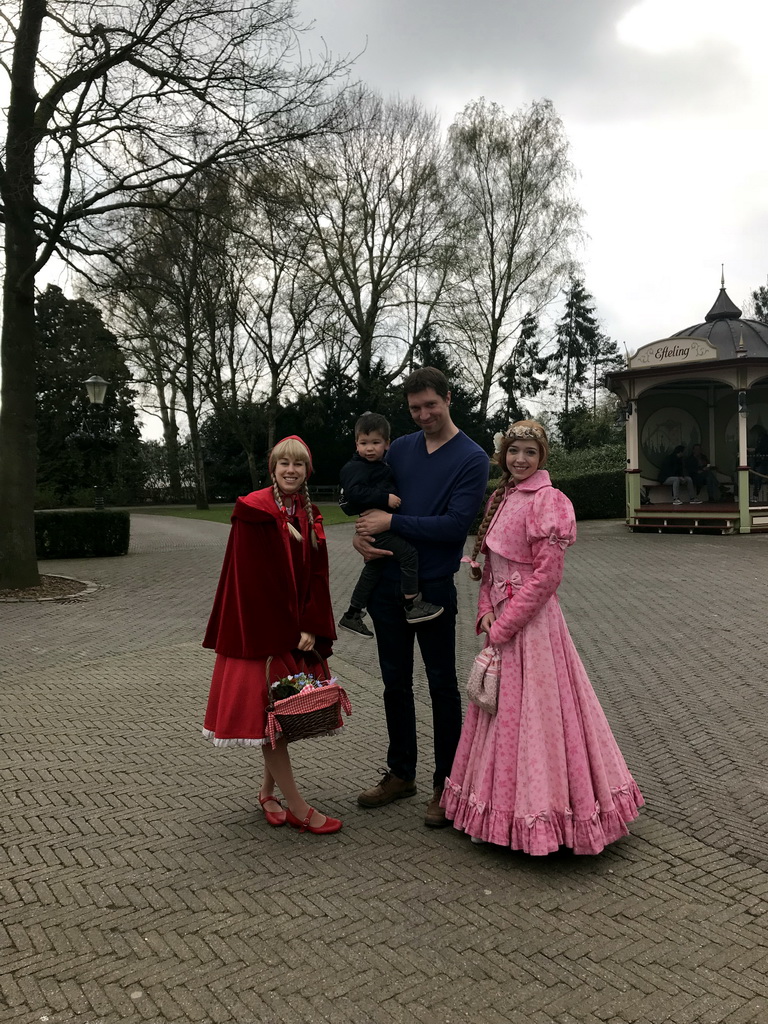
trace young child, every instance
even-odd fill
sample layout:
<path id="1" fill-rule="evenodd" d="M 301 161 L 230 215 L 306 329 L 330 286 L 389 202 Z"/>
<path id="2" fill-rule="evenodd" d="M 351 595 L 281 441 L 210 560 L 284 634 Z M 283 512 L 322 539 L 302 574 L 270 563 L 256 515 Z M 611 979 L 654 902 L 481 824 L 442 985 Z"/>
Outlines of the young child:
<path id="1" fill-rule="evenodd" d="M 378 413 L 365 412 L 355 424 L 356 454 L 341 469 L 340 480 L 342 489 L 339 504 L 347 515 L 356 516 L 368 509 L 395 510 L 400 506 L 400 499 L 395 492 L 394 476 L 390 468 L 383 460 L 390 443 L 390 426 L 386 418 Z M 400 564 L 402 589 L 406 621 L 412 625 L 436 619 L 444 611 L 443 607 L 424 601 L 418 591 L 418 558 L 415 547 L 389 530 L 376 536 L 375 547 L 394 552 L 393 556 Z M 363 621 L 364 610 L 378 579 L 383 560 L 375 559 L 365 564 L 352 595 L 349 608 L 338 622 L 340 627 L 369 638 L 374 634 Z"/>

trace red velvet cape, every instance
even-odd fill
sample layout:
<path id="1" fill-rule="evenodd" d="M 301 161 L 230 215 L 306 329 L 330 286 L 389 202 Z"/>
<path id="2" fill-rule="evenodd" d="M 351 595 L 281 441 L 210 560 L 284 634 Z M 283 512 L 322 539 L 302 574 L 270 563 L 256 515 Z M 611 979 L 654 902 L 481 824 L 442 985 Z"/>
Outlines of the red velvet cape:
<path id="1" fill-rule="evenodd" d="M 309 540 L 309 527 L 304 508 L 298 505 L 298 515 L 303 539 L 301 545 L 289 535 L 286 523 L 275 503 L 272 488 L 268 487 L 237 499 L 231 520 L 232 525 L 216 594 L 203 645 L 229 657 L 258 659 L 296 649 L 302 631 L 315 634 L 317 652 L 325 659 L 332 653 L 332 642 L 336 637 L 330 596 L 327 548 L 320 513 L 312 506 L 318 544 L 315 549 Z M 294 559 L 304 557 L 304 571 L 294 574 L 288 544 Z"/>

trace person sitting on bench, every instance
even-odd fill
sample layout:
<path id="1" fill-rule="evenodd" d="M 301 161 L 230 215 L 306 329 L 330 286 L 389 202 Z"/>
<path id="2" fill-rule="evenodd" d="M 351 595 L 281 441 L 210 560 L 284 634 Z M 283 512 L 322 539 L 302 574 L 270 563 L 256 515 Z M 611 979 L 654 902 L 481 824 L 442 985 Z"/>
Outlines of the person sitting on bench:
<path id="1" fill-rule="evenodd" d="M 696 504 L 702 503 L 696 496 L 696 492 L 692 478 L 687 472 L 683 456 L 686 447 L 682 444 L 675 447 L 671 454 L 666 455 L 659 474 L 659 482 L 664 485 L 671 485 L 673 494 L 673 504 L 678 505 L 683 503 L 679 495 L 681 481 L 686 484 L 689 494 L 689 503 Z"/>

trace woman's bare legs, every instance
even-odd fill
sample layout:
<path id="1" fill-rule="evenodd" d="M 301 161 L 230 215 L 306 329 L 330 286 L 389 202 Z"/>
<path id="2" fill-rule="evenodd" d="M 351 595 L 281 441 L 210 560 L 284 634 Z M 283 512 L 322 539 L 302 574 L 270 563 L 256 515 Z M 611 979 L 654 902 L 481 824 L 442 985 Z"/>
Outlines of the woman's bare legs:
<path id="1" fill-rule="evenodd" d="M 264 774 L 262 784 L 260 788 L 259 795 L 260 802 L 266 811 L 274 813 L 279 813 L 281 806 L 278 800 L 274 795 L 275 785 L 275 780 L 268 768 L 265 760 Z M 270 801 L 269 797 L 274 798 Z"/>
<path id="2" fill-rule="evenodd" d="M 286 741 L 282 738 L 277 741 L 275 749 L 267 742 L 262 745 L 262 751 L 265 763 L 265 773 L 261 793 L 262 797 L 274 791 L 275 782 L 280 789 L 292 814 L 301 821 L 305 819 L 311 807 L 300 794 L 294 778 Z M 322 826 L 326 820 L 326 816 L 315 810 L 308 824 L 316 828 Z"/>

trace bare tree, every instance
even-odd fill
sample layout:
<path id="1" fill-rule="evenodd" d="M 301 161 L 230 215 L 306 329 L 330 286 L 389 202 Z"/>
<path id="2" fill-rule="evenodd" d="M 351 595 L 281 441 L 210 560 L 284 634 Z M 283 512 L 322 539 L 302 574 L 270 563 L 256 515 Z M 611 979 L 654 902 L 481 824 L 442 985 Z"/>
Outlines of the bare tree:
<path id="1" fill-rule="evenodd" d="M 99 296 L 107 305 L 109 321 L 119 338 L 132 370 L 134 382 L 140 385 L 143 411 L 159 418 L 162 427 L 166 482 L 171 498 L 180 501 L 182 494 L 179 414 L 183 409 L 180 384 L 184 354 L 177 345 L 178 328 L 168 283 L 172 281 L 175 250 L 164 229 L 167 216 L 160 205 L 146 209 L 122 210 L 110 217 L 111 229 L 124 242 L 118 260 L 97 259 L 89 268 L 89 279 L 84 290 L 91 296 Z"/>
<path id="2" fill-rule="evenodd" d="M 251 194 L 250 213 L 243 226 L 248 236 L 248 252 L 244 259 L 245 270 L 239 314 L 240 327 L 251 351 L 251 357 L 263 370 L 260 388 L 265 400 L 267 415 L 267 443 L 270 448 L 275 440 L 275 431 L 281 396 L 287 393 L 296 398 L 306 383 L 305 367 L 322 343 L 323 335 L 317 328 L 326 314 L 322 309 L 323 287 L 317 274 L 312 272 L 307 231 L 297 223 L 294 210 L 259 197 L 260 186 L 257 181 Z"/>
<path id="3" fill-rule="evenodd" d="M 0 496 L 0 587 L 23 587 L 37 583 L 33 513 L 36 459 L 34 290 L 36 274 L 55 253 L 77 267 L 98 253 L 112 255 L 110 241 L 98 227 L 100 218 L 116 209 L 153 204 L 160 191 L 170 204 L 202 168 L 248 156 L 253 160 L 286 143 L 325 130 L 331 117 L 323 88 L 342 68 L 329 58 L 314 66 L 300 63 L 293 0 L 147 0 L 143 3 L 65 0 L 19 0 L 13 16 L 4 11 L 0 29 L 0 64 L 10 80 L 10 98 L 4 125 L 5 157 L 0 166 L 0 215 L 4 228 L 5 262 L 3 295 Z"/>
<path id="4" fill-rule="evenodd" d="M 448 148 L 451 165 L 450 200 L 460 221 L 460 243 L 449 293 L 451 298 L 450 332 L 463 354 L 471 373 L 481 384 L 480 417 L 487 416 L 492 387 L 501 366 L 507 361 L 527 315 L 536 315 L 559 287 L 570 266 L 570 247 L 578 235 L 580 210 L 571 193 L 574 171 L 568 157 L 568 146 L 563 127 L 550 102 L 545 100 L 509 115 L 500 105 L 480 99 L 467 106 L 448 131 Z"/>
<path id="5" fill-rule="evenodd" d="M 347 130 L 304 147 L 294 163 L 292 189 L 311 234 L 311 268 L 334 294 L 355 335 L 358 352 L 358 386 L 362 395 L 367 389 L 374 357 L 381 354 L 405 364 L 412 341 L 412 330 L 403 324 L 403 307 L 409 302 L 413 316 L 414 287 L 429 284 L 433 302 L 441 281 L 439 263 L 444 256 L 442 191 L 440 177 L 441 150 L 436 117 L 425 112 L 415 101 L 388 101 L 361 88 L 347 96 L 341 108 L 347 113 Z"/>

